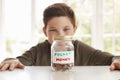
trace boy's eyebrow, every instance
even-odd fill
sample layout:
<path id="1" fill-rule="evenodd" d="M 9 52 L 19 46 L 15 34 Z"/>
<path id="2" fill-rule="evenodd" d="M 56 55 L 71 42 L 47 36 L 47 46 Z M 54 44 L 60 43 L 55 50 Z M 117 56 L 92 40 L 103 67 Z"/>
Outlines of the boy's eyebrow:
<path id="1" fill-rule="evenodd" d="M 56 27 L 50 27 L 50 29 L 54 28 Z"/>
<path id="2" fill-rule="evenodd" d="M 56 27 L 48 27 L 51 29 L 56 29 Z M 71 26 L 64 26 L 64 28 L 69 28 Z"/>

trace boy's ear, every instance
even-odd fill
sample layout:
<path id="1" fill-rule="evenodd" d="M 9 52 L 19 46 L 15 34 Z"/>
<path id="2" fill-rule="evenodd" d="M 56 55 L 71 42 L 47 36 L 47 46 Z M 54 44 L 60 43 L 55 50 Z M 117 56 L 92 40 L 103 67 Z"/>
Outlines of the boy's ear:
<path id="1" fill-rule="evenodd" d="M 46 28 L 44 27 L 43 26 L 43 31 L 45 35 L 46 36 L 47 36 L 46 32 Z"/>
<path id="2" fill-rule="evenodd" d="M 77 28 L 77 26 L 74 26 L 74 34 L 76 32 Z"/>

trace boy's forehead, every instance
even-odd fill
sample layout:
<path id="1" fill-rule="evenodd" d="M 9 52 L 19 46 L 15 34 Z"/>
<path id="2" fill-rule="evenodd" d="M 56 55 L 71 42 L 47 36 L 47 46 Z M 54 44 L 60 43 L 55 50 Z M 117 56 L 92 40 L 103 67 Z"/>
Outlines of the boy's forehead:
<path id="1" fill-rule="evenodd" d="M 55 28 L 57 26 L 68 27 L 72 25 L 72 24 L 69 18 L 65 16 L 63 17 L 64 16 L 60 17 L 55 17 L 49 20 L 47 24 L 47 26 L 49 26 L 51 28 Z"/>
<path id="2" fill-rule="evenodd" d="M 72 26 L 48 26 L 48 28 L 52 29 L 59 28 L 68 28 Z"/>

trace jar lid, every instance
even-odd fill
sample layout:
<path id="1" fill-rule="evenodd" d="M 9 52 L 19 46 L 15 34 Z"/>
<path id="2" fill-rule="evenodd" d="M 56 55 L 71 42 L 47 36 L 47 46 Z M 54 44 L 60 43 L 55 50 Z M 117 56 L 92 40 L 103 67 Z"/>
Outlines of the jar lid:
<path id="1" fill-rule="evenodd" d="M 56 36 L 55 35 L 54 40 L 72 40 L 72 36 Z"/>

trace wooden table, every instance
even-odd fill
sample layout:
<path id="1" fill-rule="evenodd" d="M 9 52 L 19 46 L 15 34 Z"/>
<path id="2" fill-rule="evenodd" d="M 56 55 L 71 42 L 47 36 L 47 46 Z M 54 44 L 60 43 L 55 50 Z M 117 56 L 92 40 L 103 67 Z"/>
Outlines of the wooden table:
<path id="1" fill-rule="evenodd" d="M 120 80 L 120 71 L 111 71 L 109 70 L 109 66 L 75 66 L 73 70 L 69 72 L 54 72 L 50 69 L 52 68 L 48 66 L 26 66 L 25 69 L 21 70 L 23 69 L 16 69 L 12 71 L 6 71 L 0 72 L 0 80 Z"/>

